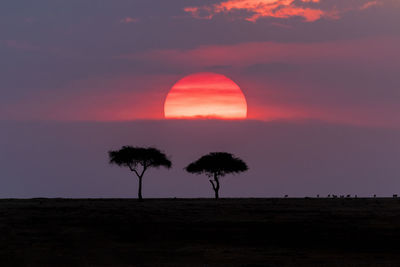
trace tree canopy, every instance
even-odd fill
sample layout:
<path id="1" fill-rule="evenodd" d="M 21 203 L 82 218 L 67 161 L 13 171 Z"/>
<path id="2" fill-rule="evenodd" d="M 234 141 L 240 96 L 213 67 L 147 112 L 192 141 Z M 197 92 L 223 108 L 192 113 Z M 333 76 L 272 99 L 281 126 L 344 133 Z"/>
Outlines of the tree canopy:
<path id="1" fill-rule="evenodd" d="M 161 166 L 168 168 L 170 168 L 172 165 L 171 161 L 166 157 L 166 155 L 159 150 L 155 148 L 151 147 L 146 148 L 138 147 L 127 146 L 123 146 L 120 150 L 114 151 L 110 151 L 109 154 L 110 164 L 116 164 L 120 166 L 126 166 L 130 168 L 134 168 L 138 165 L 145 167 L 143 168 L 153 167 L 157 168 Z"/>
<path id="2" fill-rule="evenodd" d="M 229 153 L 223 152 L 213 152 L 201 157 L 201 158 L 196 161 L 188 165 L 185 169 L 190 173 L 201 174 L 203 173 L 210 177 L 216 175 L 220 177 L 225 176 L 226 174 L 243 172 L 248 170 L 247 164 L 241 159 L 236 157 Z"/>

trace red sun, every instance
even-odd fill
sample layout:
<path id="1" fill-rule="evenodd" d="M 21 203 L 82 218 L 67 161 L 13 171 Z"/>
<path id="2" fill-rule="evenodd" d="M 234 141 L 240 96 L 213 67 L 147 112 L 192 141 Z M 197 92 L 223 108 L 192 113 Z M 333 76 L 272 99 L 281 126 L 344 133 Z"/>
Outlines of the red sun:
<path id="1" fill-rule="evenodd" d="M 171 89 L 166 98 L 164 105 L 164 112 L 165 118 L 170 119 L 214 118 L 217 119 L 245 119 L 247 116 L 247 105 L 245 97 L 238 85 L 230 79 L 223 75 L 212 73 L 196 73 L 187 76 L 179 80 Z"/>

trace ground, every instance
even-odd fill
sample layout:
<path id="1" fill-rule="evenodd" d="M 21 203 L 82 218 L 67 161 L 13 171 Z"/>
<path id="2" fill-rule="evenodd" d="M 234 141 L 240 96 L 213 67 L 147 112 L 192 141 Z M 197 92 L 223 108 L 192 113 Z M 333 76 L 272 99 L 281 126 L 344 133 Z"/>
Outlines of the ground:
<path id="1" fill-rule="evenodd" d="M 210 199 L 150 199 L 143 202 L 127 199 L 34 199 L 22 200 L 8 199 L 0 200 L 0 266 L 195 266 L 245 266 L 249 267 L 278 266 L 400 266 L 400 199 L 370 199 L 354 198 L 334 199 L 312 198 L 296 199 L 287 198 L 283 199 L 222 199 L 218 201 Z"/>

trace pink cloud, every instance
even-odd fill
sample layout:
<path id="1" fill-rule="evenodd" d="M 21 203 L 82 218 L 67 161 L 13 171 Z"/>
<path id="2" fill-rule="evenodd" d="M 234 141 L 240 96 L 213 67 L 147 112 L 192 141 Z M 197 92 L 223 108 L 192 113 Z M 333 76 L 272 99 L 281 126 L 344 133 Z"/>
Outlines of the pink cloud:
<path id="1" fill-rule="evenodd" d="M 376 1 L 371 1 L 369 2 L 368 2 L 361 6 L 360 9 L 363 10 L 367 9 L 373 6 L 375 6 L 381 4 L 380 2 Z"/>
<path id="2" fill-rule="evenodd" d="M 376 39 L 366 39 L 317 43 L 287 43 L 265 42 L 253 42 L 231 45 L 224 45 L 202 46 L 194 49 L 186 50 L 173 49 L 153 50 L 143 53 L 122 55 L 121 58 L 137 60 L 143 60 L 157 63 L 170 64 L 172 61 L 175 65 L 204 67 L 216 65 L 229 65 L 235 67 L 241 67 L 259 63 L 278 62 L 304 63 L 323 62 L 349 62 L 362 63 L 366 61 L 376 64 L 387 65 L 387 62 L 395 63 L 400 61 L 400 55 L 396 52 L 400 43 L 400 38 L 395 38 L 384 37 Z"/>
<path id="3" fill-rule="evenodd" d="M 320 0 L 301 0 L 300 3 L 294 0 L 225 0 L 213 5 L 205 6 L 193 6 L 184 8 L 184 11 L 188 12 L 195 18 L 212 19 L 215 15 L 223 13 L 230 13 L 234 11 L 245 11 L 250 13 L 245 19 L 248 21 L 254 22 L 261 18 L 265 18 L 269 17 L 274 18 L 280 18 L 285 19 L 295 17 L 302 17 L 307 22 L 313 22 L 322 18 L 335 19 L 340 19 L 340 12 L 345 12 L 354 9 L 365 9 L 377 4 L 377 1 L 370 1 L 361 5 L 355 6 L 354 2 L 348 4 L 349 6 L 341 11 L 337 10 L 335 6 L 328 10 L 320 8 Z"/>

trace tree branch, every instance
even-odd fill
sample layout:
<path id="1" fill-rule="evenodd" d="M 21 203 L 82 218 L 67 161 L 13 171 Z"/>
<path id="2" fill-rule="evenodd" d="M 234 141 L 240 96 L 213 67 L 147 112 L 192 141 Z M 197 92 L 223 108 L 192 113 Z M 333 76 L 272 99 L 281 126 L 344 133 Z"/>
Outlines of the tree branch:
<path id="1" fill-rule="evenodd" d="M 216 190 L 216 188 L 214 184 L 214 181 L 210 179 L 211 180 L 209 180 L 212 185 L 213 189 Z"/>
<path id="2" fill-rule="evenodd" d="M 214 176 L 214 180 L 216 184 L 215 189 L 218 190 L 219 190 L 220 186 L 218 176 L 219 178 L 219 174 L 217 173 L 215 173 Z"/>
<path id="3" fill-rule="evenodd" d="M 135 168 L 131 168 L 133 167 L 129 164 L 128 166 L 131 171 L 134 172 L 140 179 L 140 176 L 136 169 Z"/>
<path id="4" fill-rule="evenodd" d="M 140 178 L 143 177 L 145 170 L 146 172 L 147 166 L 148 165 L 144 165 L 143 168 L 142 172 L 141 173 Z"/>

